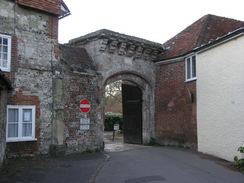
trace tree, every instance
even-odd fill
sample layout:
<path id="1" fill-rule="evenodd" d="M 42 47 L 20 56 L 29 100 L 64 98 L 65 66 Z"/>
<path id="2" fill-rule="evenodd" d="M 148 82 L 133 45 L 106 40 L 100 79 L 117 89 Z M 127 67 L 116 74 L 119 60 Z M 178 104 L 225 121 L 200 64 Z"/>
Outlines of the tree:
<path id="1" fill-rule="evenodd" d="M 113 113 L 122 113 L 122 90 L 121 85 L 122 81 L 120 80 L 115 82 L 114 82 L 110 84 L 105 87 L 105 111 L 107 112 L 109 111 Z"/>

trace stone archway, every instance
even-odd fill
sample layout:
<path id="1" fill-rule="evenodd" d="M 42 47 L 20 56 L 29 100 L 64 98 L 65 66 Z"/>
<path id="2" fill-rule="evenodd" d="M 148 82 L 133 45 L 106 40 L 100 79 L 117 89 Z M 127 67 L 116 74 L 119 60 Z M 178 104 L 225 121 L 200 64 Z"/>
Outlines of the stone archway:
<path id="1" fill-rule="evenodd" d="M 128 81 L 135 84 L 141 89 L 143 102 L 142 109 L 143 126 L 142 131 L 142 137 L 143 143 L 149 142 L 150 138 L 154 136 L 155 131 L 154 122 L 154 113 L 155 109 L 154 102 L 155 74 L 155 65 L 153 61 L 159 57 L 165 50 L 163 46 L 160 44 L 146 40 L 118 33 L 103 29 L 72 40 L 69 43 L 77 47 L 81 47 L 86 48 L 92 59 L 97 69 L 96 73 L 98 86 L 97 87 L 98 90 L 97 95 L 98 101 L 96 105 L 97 120 L 100 127 L 100 135 L 103 131 L 104 109 L 104 93 L 106 85 L 118 80 Z"/>

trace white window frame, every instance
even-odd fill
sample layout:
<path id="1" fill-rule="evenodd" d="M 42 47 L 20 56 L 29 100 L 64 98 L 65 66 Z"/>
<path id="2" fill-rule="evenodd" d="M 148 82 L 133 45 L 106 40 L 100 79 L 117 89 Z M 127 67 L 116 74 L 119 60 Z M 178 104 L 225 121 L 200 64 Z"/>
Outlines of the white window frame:
<path id="1" fill-rule="evenodd" d="M 188 57 L 185 60 L 185 72 L 186 82 L 195 80 L 197 79 L 196 76 L 196 55 L 192 55 Z"/>
<path id="2" fill-rule="evenodd" d="M 0 69 L 3 71 L 9 72 L 10 71 L 11 55 L 11 36 L 7 36 L 7 35 L 0 34 L 0 39 L 4 39 L 3 38 L 8 40 L 7 47 L 7 66 L 5 67 L 4 68 L 1 64 L 3 61 L 3 44 L 0 44 L 0 48 L 1 46 L 0 50 Z"/>
<path id="3" fill-rule="evenodd" d="M 6 133 L 6 141 L 9 142 L 29 141 L 33 141 L 37 140 L 35 137 L 35 122 L 36 106 L 18 105 L 7 105 L 7 116 Z M 12 122 L 9 122 L 9 109 L 18 109 L 18 131 L 18 136 L 14 137 L 8 137 L 9 135 L 8 136 L 9 130 L 8 132 L 9 124 Z M 31 130 L 31 136 L 29 136 L 23 137 L 22 134 L 23 129 L 22 128 L 24 122 L 23 121 L 24 117 L 23 110 L 25 109 L 27 109 L 31 110 L 31 125 L 32 123 Z M 25 117 L 29 118 L 28 115 Z"/>

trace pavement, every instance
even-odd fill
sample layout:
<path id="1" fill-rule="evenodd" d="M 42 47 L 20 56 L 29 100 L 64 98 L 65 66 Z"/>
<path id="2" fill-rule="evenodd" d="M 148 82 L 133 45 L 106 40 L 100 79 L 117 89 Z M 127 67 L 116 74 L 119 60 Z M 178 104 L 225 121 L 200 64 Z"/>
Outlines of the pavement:
<path id="1" fill-rule="evenodd" d="M 117 138 L 113 141 L 109 135 L 105 139 L 105 152 L 82 154 L 70 155 L 63 158 L 39 157 L 12 158 L 5 161 L 0 174 L 0 183 L 121 183 L 144 183 L 187 182 L 185 183 L 194 182 L 218 182 L 236 182 L 244 183 L 244 175 L 233 168 L 233 163 L 202 154 L 192 150 L 187 150 L 182 148 L 164 147 L 156 147 L 128 144 L 124 144 L 121 137 Z"/>

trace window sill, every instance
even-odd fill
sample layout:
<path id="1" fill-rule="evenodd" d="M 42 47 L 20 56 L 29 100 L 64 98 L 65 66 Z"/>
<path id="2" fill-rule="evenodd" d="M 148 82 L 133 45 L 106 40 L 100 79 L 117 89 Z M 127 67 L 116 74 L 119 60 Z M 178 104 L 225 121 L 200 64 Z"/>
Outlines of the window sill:
<path id="1" fill-rule="evenodd" d="M 6 68 L 4 68 L 0 67 L 0 69 L 4 72 L 10 72 L 10 69 Z"/>
<path id="2" fill-rule="evenodd" d="M 189 82 L 197 80 L 197 78 L 190 78 L 192 79 L 188 79 L 184 82 Z"/>
<path id="3" fill-rule="evenodd" d="M 37 138 L 20 138 L 22 139 L 17 138 L 13 138 L 11 139 L 7 139 L 6 142 L 20 142 L 33 141 L 37 141 Z"/>

